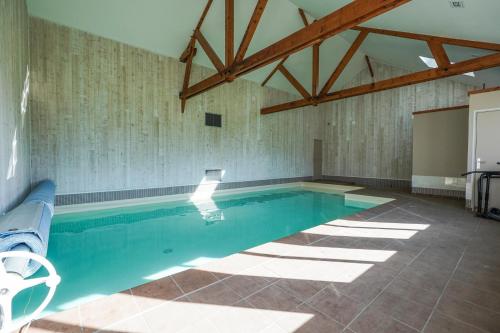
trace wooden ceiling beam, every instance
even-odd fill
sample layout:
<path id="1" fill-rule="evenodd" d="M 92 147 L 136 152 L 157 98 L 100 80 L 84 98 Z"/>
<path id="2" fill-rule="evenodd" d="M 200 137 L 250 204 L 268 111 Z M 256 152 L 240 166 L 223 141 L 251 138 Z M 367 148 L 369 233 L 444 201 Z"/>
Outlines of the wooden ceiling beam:
<path id="1" fill-rule="evenodd" d="M 234 59 L 234 0 L 225 0 L 225 64 L 228 68 L 232 63 Z"/>
<path id="2" fill-rule="evenodd" d="M 260 51 L 237 63 L 233 67 L 231 71 L 237 75 L 242 75 L 262 67 L 286 56 L 297 52 L 330 37 L 334 36 L 359 24 L 358 22 L 363 22 L 389 11 L 412 0 L 356 0 L 326 16 L 316 21 Z"/>
<path id="3" fill-rule="evenodd" d="M 225 69 L 225 67 L 223 63 L 203 35 L 200 30 L 196 30 L 195 33 L 195 37 L 196 39 L 202 47 L 205 52 L 212 63 L 219 73 L 223 73 Z"/>
<path id="4" fill-rule="evenodd" d="M 188 88 L 189 87 L 189 83 L 191 72 L 193 59 L 196 54 L 197 50 L 198 49 L 192 47 L 191 52 L 188 56 L 185 67 L 185 71 L 183 83 L 183 90 Z M 186 103 L 186 99 L 185 98 L 181 98 L 181 112 L 184 113 Z"/>
<path id="5" fill-rule="evenodd" d="M 213 2 L 213 0 L 208 0 L 194 30 L 195 31 L 196 31 L 200 30 L 202 25 L 209 10 Z M 185 63 L 187 60 L 192 48 L 193 48 L 195 43 L 195 39 L 194 34 L 193 34 L 188 45 L 181 55 L 179 59 L 179 61 Z"/>
<path id="6" fill-rule="evenodd" d="M 371 76 L 373 80 L 374 78 L 374 73 L 372 65 L 370 59 L 368 55 L 365 55 L 365 59 L 367 63 L 368 68 L 370 73 L 370 77 Z"/>
<path id="7" fill-rule="evenodd" d="M 307 27 L 309 24 L 308 20 L 303 9 L 299 8 L 298 11 L 304 25 L 305 26 Z"/>
<path id="8" fill-rule="evenodd" d="M 267 65 L 310 46 L 330 37 L 334 36 L 342 32 L 409 2 L 410 0 L 356 0 L 316 21 L 294 33 L 244 59 L 240 56 L 245 53 L 238 51 L 232 66 L 226 69 L 224 75 L 216 74 L 190 87 L 181 93 L 182 98 L 189 98 L 215 87 L 228 81 L 227 77 L 235 78 Z M 259 0 L 257 7 L 268 1 Z M 244 37 L 245 44 L 249 43 L 248 38 Z M 246 45 L 240 45 L 241 48 Z"/>
<path id="9" fill-rule="evenodd" d="M 444 68 L 450 64 L 450 61 L 446 52 L 441 42 L 436 40 L 431 40 L 427 42 L 432 54 L 439 68 Z"/>
<path id="10" fill-rule="evenodd" d="M 288 59 L 288 55 L 287 57 L 283 58 L 275 67 L 268 75 L 265 79 L 261 84 L 261 86 L 265 86 L 266 84 L 271 78 L 278 70 L 280 66 L 281 65 Z"/>
<path id="11" fill-rule="evenodd" d="M 317 91 L 319 80 L 319 64 L 320 58 L 319 60 L 320 43 L 313 45 L 312 69 L 312 94 L 313 96 L 317 96 Z"/>
<path id="12" fill-rule="evenodd" d="M 320 95 L 325 95 L 329 92 L 331 88 L 340 76 L 352 58 L 368 35 L 368 32 L 364 31 L 361 31 L 344 56 L 338 65 L 325 84 L 320 93 Z"/>
<path id="13" fill-rule="evenodd" d="M 180 94 L 180 98 L 184 98 L 188 99 L 199 94 L 209 90 L 218 86 L 226 82 L 225 76 L 217 73 L 205 79 L 190 86 L 187 90 L 183 90 Z"/>
<path id="14" fill-rule="evenodd" d="M 268 0 L 258 0 L 253 13 L 249 22 L 246 30 L 239 47 L 238 51 L 234 60 L 236 62 L 240 62 L 244 58 L 250 44 L 252 40 L 261 18 L 267 4 Z"/>
<path id="15" fill-rule="evenodd" d="M 287 79 L 297 91 L 301 94 L 304 99 L 309 99 L 312 97 L 311 96 L 305 88 L 301 85 L 299 81 L 295 79 L 295 78 L 286 68 L 283 64 L 278 65 L 278 69 Z"/>
<path id="16" fill-rule="evenodd" d="M 500 44 L 492 43 L 488 42 L 476 41 L 460 39 L 445 37 L 422 34 L 413 33 L 398 31 L 389 30 L 366 27 L 361 27 L 357 26 L 352 28 L 352 30 L 363 31 L 376 34 L 391 36 L 410 39 L 425 41 L 425 42 L 434 41 L 440 42 L 442 44 L 452 45 L 466 47 L 475 48 L 493 51 L 500 51 Z"/>
<path id="17" fill-rule="evenodd" d="M 493 54 L 480 57 L 469 60 L 451 64 L 444 68 L 440 68 L 430 69 L 385 80 L 352 88 L 342 90 L 322 96 L 318 97 L 315 102 L 310 99 L 303 99 L 268 107 L 261 109 L 261 114 L 268 114 L 316 104 L 324 103 L 361 95 L 387 90 L 434 80 L 462 74 L 500 66 L 500 52 Z"/>

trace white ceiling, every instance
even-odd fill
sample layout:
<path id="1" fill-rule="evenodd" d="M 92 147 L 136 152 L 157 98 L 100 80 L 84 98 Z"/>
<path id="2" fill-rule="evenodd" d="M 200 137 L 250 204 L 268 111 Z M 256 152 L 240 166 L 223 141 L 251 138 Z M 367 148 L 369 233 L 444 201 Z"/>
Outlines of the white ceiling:
<path id="1" fill-rule="evenodd" d="M 27 0 L 30 14 L 41 18 L 152 51 L 156 53 L 176 58 L 182 53 L 196 24 L 206 2 L 197 0 Z M 500 11 L 500 0 L 465 0 L 465 9 L 451 9 L 447 0 L 414 0 L 409 3 L 370 21 L 365 26 L 487 41 L 500 43 L 500 21 L 496 16 Z M 319 18 L 350 2 L 349 0 L 271 0 L 268 4 L 247 54 L 252 54 L 304 26 L 296 10 L 301 7 L 313 17 Z M 335 85 L 333 89 L 339 89 L 362 69 L 366 68 L 364 57 L 365 53 L 381 62 L 411 70 L 425 69 L 417 55 L 431 56 L 424 43 L 397 38 L 371 35 L 364 43 Z M 324 83 L 356 36 L 356 32 L 347 32 L 323 42 L 320 57 L 320 85 Z M 202 28 L 202 32 L 222 60 L 224 55 L 224 0 L 215 0 Z M 306 49 L 290 57 L 285 65 L 310 92 L 312 51 Z M 235 46 L 239 44 L 255 5 L 255 0 L 237 0 L 235 4 Z M 476 79 L 461 76 L 458 80 L 479 85 L 485 82 L 489 85 L 500 85 L 500 68 L 477 73 Z M 449 49 L 451 61 L 481 55 L 481 51 L 454 47 Z M 278 73 L 268 82 L 269 86 L 295 93 L 294 88 Z M 274 63 L 247 75 L 248 79 L 261 83 L 273 67 Z M 198 52 L 194 62 L 209 67 L 213 67 L 204 52 Z"/>
<path id="2" fill-rule="evenodd" d="M 451 7 L 448 0 L 413 0 L 408 3 L 369 21 L 361 25 L 371 27 L 448 37 L 500 43 L 500 0 L 463 0 L 464 8 L 457 9 Z M 423 70 L 428 68 L 419 60 L 418 55 L 432 57 L 427 45 L 423 42 L 388 36 L 375 35 L 371 34 L 361 46 L 361 50 L 378 61 L 384 63 L 412 71 Z M 289 0 L 315 17 L 321 17 L 347 4 L 350 0 Z M 457 76 L 452 79 L 479 86 L 484 83 L 488 86 L 495 86 L 500 85 L 500 68 L 496 68 L 477 72 L 475 78 L 464 76 Z M 451 61 L 457 62 L 490 53 L 483 50 L 445 46 Z M 350 42 L 356 38 L 357 32 L 347 31 L 341 35 Z"/>

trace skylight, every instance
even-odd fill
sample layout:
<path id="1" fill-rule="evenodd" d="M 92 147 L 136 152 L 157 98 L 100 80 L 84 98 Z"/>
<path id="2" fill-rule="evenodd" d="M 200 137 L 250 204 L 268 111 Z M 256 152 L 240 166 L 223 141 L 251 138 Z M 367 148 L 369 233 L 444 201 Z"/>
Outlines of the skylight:
<path id="1" fill-rule="evenodd" d="M 419 56 L 419 57 L 426 66 L 430 68 L 437 68 L 438 66 L 434 58 L 425 57 L 423 56 Z M 462 75 L 470 76 L 471 77 L 475 77 L 475 73 L 473 72 L 463 73 Z M 451 62 L 451 64 L 454 64 L 454 62 Z"/>

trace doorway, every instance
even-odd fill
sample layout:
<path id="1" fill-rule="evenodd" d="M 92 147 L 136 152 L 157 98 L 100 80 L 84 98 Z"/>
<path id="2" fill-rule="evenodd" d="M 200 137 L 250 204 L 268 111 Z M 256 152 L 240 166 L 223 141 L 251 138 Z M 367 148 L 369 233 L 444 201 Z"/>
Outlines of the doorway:
<path id="1" fill-rule="evenodd" d="M 476 171 L 500 171 L 500 150 L 499 146 L 500 140 L 500 132 L 499 128 L 500 122 L 500 110 L 489 110 L 487 111 L 480 111 L 476 112 L 475 117 L 474 137 L 475 141 L 474 149 L 475 153 L 473 157 L 474 167 Z M 500 208 L 500 181 L 492 179 L 490 193 L 490 202 L 489 207 L 495 207 Z M 475 181 L 475 186 L 477 186 L 477 181 Z M 474 190 L 474 196 L 476 194 Z"/>

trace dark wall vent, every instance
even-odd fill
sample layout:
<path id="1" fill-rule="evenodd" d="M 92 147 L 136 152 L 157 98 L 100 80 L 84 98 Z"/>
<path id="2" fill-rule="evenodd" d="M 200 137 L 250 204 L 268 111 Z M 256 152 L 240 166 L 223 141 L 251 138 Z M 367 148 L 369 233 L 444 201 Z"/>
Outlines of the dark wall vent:
<path id="1" fill-rule="evenodd" d="M 206 113 L 205 114 L 205 124 L 206 126 L 221 127 L 221 116 L 220 114 Z"/>

